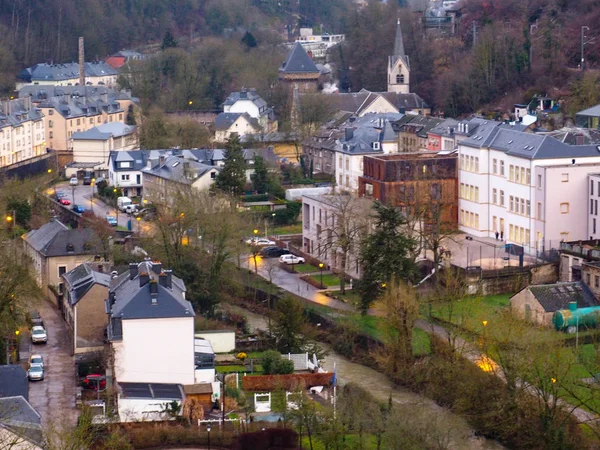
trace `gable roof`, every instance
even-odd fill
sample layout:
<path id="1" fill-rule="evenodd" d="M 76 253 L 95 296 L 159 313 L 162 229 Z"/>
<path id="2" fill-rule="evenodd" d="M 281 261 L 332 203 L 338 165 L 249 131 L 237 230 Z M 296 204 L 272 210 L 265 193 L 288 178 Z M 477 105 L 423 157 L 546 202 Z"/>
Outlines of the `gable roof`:
<path id="1" fill-rule="evenodd" d="M 311 73 L 320 74 L 319 70 L 300 43 L 296 42 L 289 53 L 286 59 L 279 68 L 279 72 L 290 74 L 297 73 Z"/>
<path id="2" fill-rule="evenodd" d="M 114 150 L 109 152 L 109 164 L 113 171 L 141 171 L 146 165 L 147 158 L 150 152 L 145 150 L 122 150 L 116 151 Z M 131 167 L 123 168 L 119 167 L 118 162 L 128 161 L 131 163 Z"/>
<path id="3" fill-rule="evenodd" d="M 23 440 L 26 440 L 39 446 L 43 441 L 43 435 L 41 423 L 41 416 L 23 396 L 13 396 L 9 397 L 0 398 L 0 425 L 6 428 Z M 26 448 L 21 446 L 17 444 L 17 448 Z"/>
<path id="4" fill-rule="evenodd" d="M 109 274 L 98 272 L 92 269 L 88 263 L 83 263 L 78 266 L 69 272 L 63 275 L 63 277 L 66 283 L 66 286 L 70 293 L 69 297 L 71 305 L 73 306 L 79 302 L 92 287 L 96 284 L 109 288 L 111 278 Z"/>
<path id="5" fill-rule="evenodd" d="M 23 235 L 23 239 L 40 254 L 46 257 L 51 257 L 72 255 L 95 254 L 97 251 L 97 237 L 93 230 L 89 228 L 70 229 L 56 219 L 52 219 L 51 221 L 36 230 L 33 230 Z"/>
<path id="6" fill-rule="evenodd" d="M 600 305 L 600 303 L 584 282 L 578 281 L 579 282 L 548 284 L 549 285 L 537 285 L 527 287 L 546 312 L 552 312 L 563 309 L 567 309 L 570 302 L 576 302 L 578 308 Z"/>
<path id="7" fill-rule="evenodd" d="M 309 374 L 268 375 L 246 376 L 242 378 L 242 387 L 244 391 L 253 392 L 268 392 L 283 389 L 291 391 L 299 387 L 308 389 L 315 386 L 328 386 L 332 381 L 334 373 L 311 373 Z"/>
<path id="8" fill-rule="evenodd" d="M 145 167 L 142 172 L 161 178 L 187 185 L 191 185 L 202 176 L 212 170 L 221 170 L 217 167 L 205 164 L 191 159 L 187 159 L 176 156 L 167 156 L 162 164 L 157 165 L 151 168 Z"/>
<path id="9" fill-rule="evenodd" d="M 191 303 L 185 299 L 186 288 L 183 281 L 169 272 L 164 272 L 161 265 L 147 260 L 140 263 L 130 263 L 130 270 L 111 280 L 107 310 L 111 318 L 111 322 L 116 319 L 120 322 L 122 320 L 184 317 L 194 317 L 195 313 Z M 112 339 L 119 339 L 123 336 L 120 324 L 112 325 Z M 159 275 L 171 278 L 170 287 L 163 286 L 159 280 Z M 156 293 L 152 294 L 151 289 L 156 287 Z"/>
<path id="10" fill-rule="evenodd" d="M 5 397 L 21 396 L 28 401 L 29 388 L 27 374 L 21 365 L 14 364 L 16 365 L 0 365 L 0 398 Z"/>
<path id="11" fill-rule="evenodd" d="M 227 130 L 234 124 L 236 120 L 243 116 L 257 131 L 259 127 L 257 120 L 253 118 L 247 113 L 226 113 L 224 112 L 217 115 L 215 119 L 215 129 L 221 131 Z"/>
<path id="12" fill-rule="evenodd" d="M 600 117 L 600 104 L 591 107 L 583 110 L 576 113 L 576 116 L 583 116 Z"/>
<path id="13" fill-rule="evenodd" d="M 250 101 L 256 105 L 259 109 L 267 106 L 267 102 L 259 95 L 257 93 L 255 89 L 243 89 L 238 92 L 232 92 L 227 98 L 222 105 L 232 105 L 241 100 L 246 100 Z"/>
<path id="14" fill-rule="evenodd" d="M 48 64 L 44 63 L 35 65 L 31 67 L 22 70 L 16 77 L 26 82 L 45 81 L 60 81 L 79 78 L 79 64 L 75 62 L 61 64 Z M 85 77 L 117 76 L 119 72 L 108 64 L 102 61 L 95 62 L 85 62 L 84 67 Z"/>

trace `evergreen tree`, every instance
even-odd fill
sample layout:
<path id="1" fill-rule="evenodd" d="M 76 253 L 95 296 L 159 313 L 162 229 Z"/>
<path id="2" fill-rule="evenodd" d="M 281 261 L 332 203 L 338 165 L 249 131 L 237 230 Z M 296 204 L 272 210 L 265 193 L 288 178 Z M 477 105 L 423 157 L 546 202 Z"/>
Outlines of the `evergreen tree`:
<path id="1" fill-rule="evenodd" d="M 243 193 L 246 180 L 246 166 L 242 146 L 238 135 L 236 134 L 230 137 L 225 147 L 225 152 L 224 165 L 216 179 L 216 188 L 233 195 L 239 195 Z"/>
<path id="2" fill-rule="evenodd" d="M 161 46 L 161 50 L 165 50 L 169 48 L 176 48 L 178 44 L 171 31 L 167 30 L 164 36 Z"/>
<path id="3" fill-rule="evenodd" d="M 361 313 L 366 314 L 369 308 L 385 287 L 394 279 L 411 280 L 415 273 L 415 264 L 411 254 L 415 246 L 415 242 L 401 231 L 407 222 L 398 208 L 385 206 L 377 202 L 373 205 L 377 215 L 376 220 L 375 231 L 364 240 L 361 249 L 360 259 L 364 270 L 362 279 L 359 284 L 358 289 L 361 296 L 361 302 L 360 306 Z"/>
<path id="4" fill-rule="evenodd" d="M 260 194 L 267 192 L 269 187 L 269 176 L 267 167 L 263 158 L 257 155 L 254 159 L 254 173 L 252 179 L 253 183 L 253 187 L 256 192 Z"/>
<path id="5" fill-rule="evenodd" d="M 257 47 L 257 42 L 253 35 L 250 32 L 246 31 L 246 32 L 242 38 L 241 41 L 242 44 L 246 45 L 247 49 L 253 48 Z"/>
<path id="6" fill-rule="evenodd" d="M 130 126 L 132 126 L 136 125 L 136 121 L 134 112 L 133 107 L 133 105 L 129 105 L 126 118 L 126 124 Z"/>

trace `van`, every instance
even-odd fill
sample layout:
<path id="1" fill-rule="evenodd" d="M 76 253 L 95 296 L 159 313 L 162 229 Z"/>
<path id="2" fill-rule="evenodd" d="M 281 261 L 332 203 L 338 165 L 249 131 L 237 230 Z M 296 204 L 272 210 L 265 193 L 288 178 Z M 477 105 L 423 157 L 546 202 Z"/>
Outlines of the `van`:
<path id="1" fill-rule="evenodd" d="M 128 197 L 118 197 L 117 202 L 117 206 L 119 210 L 125 212 L 128 206 L 129 206 L 133 205 L 132 200 Z"/>

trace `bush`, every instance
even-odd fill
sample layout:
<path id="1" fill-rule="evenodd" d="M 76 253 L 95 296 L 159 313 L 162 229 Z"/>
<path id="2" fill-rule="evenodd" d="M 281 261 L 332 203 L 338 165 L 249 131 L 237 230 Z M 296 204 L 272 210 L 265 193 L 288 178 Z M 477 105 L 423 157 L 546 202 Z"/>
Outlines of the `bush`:
<path id="1" fill-rule="evenodd" d="M 275 216 L 273 217 L 271 216 L 272 212 L 270 211 L 263 216 L 268 219 L 273 219 L 274 225 L 291 225 L 296 223 L 301 209 L 301 203 L 294 201 L 292 202 L 286 202 L 286 209 L 278 209 L 274 211 Z"/>
<path id="2" fill-rule="evenodd" d="M 235 450 L 266 450 L 275 448 L 280 449 L 296 449 L 298 445 L 298 434 L 294 431 L 290 429 L 270 428 L 262 431 L 250 433 L 245 433 L 240 436 L 234 446 Z"/>
<path id="3" fill-rule="evenodd" d="M 255 195 L 250 195 L 242 196 L 241 199 L 242 202 L 250 203 L 255 202 L 259 202 L 268 201 L 269 199 L 269 195 L 267 194 L 253 194 Z"/>
<path id="4" fill-rule="evenodd" d="M 263 373 L 266 375 L 271 375 L 290 374 L 294 372 L 294 366 L 292 361 L 283 358 L 278 352 L 273 350 L 270 350 L 264 353 L 262 360 Z"/>

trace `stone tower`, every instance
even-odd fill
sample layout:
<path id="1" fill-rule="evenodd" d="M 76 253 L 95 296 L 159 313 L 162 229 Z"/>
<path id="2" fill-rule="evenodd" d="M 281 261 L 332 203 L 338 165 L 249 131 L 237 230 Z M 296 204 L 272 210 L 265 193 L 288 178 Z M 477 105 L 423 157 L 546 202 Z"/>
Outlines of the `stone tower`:
<path id="1" fill-rule="evenodd" d="M 393 55 L 389 56 L 388 69 L 387 91 L 406 94 L 410 93 L 410 69 L 408 56 L 405 54 L 401 29 L 400 23 L 400 19 L 398 19 L 395 40 L 394 51 Z"/>

